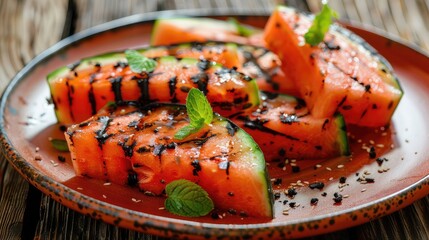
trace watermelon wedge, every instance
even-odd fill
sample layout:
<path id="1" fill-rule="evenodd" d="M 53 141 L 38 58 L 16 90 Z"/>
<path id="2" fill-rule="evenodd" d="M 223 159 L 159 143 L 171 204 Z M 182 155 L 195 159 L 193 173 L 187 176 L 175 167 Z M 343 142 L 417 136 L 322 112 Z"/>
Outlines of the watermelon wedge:
<path id="1" fill-rule="evenodd" d="M 164 104 L 150 104 L 140 108 L 129 104 L 123 106 L 111 105 L 101 110 L 98 114 L 83 122 L 69 127 L 65 134 L 71 153 L 73 166 L 77 174 L 114 183 L 122 184 L 137 185 L 142 191 L 156 195 L 161 195 L 169 182 L 179 179 L 185 179 L 196 183 L 206 190 L 213 201 L 216 208 L 226 210 L 232 209 L 250 216 L 265 217 L 273 218 L 273 205 L 271 187 L 263 155 L 260 149 L 250 136 L 233 123 L 219 115 L 215 115 L 213 122 L 199 131 L 182 140 L 175 139 L 174 134 L 181 128 L 190 123 L 184 105 Z"/>
<path id="2" fill-rule="evenodd" d="M 255 28 L 246 25 L 246 34 L 243 34 L 236 22 L 230 21 L 225 21 L 209 18 L 185 18 L 171 18 L 159 19 L 155 22 L 151 36 L 151 45 L 167 45 L 188 42 L 198 42 L 215 41 L 230 42 L 260 46 L 264 46 L 263 37 L 263 30 Z"/>
<path id="3" fill-rule="evenodd" d="M 267 47 L 277 54 L 282 62 L 282 68 L 287 75 L 295 84 L 310 110 L 312 115 L 320 118 L 332 116 L 338 111 L 343 115 L 347 123 L 373 127 L 388 125 L 395 109 L 399 103 L 403 93 L 397 78 L 388 62 L 362 39 L 344 28 L 334 25 L 325 36 L 324 41 L 317 46 L 312 47 L 304 42 L 304 35 L 311 25 L 311 19 L 291 8 L 280 6 L 275 9 L 267 23 L 264 33 Z"/>
<path id="4" fill-rule="evenodd" d="M 309 114 L 304 101 L 288 95 L 265 92 L 260 93 L 262 101 L 259 107 L 246 110 L 231 117 L 231 120 L 253 137 L 262 150 L 267 162 L 284 160 L 285 159 L 321 159 L 350 154 L 345 123 L 343 118 L 339 113 L 332 117 L 316 118 Z"/>
<path id="5" fill-rule="evenodd" d="M 205 93 L 208 99 L 216 111 L 222 114 L 228 115 L 259 104 L 258 88 L 255 81 L 234 69 L 224 68 L 220 64 L 203 59 L 185 58 L 179 59 L 172 56 L 167 56 L 156 58 L 157 66 L 153 72 L 133 73 L 129 67 L 123 53 L 110 53 L 85 59 L 72 66 L 60 68 L 48 75 L 47 79 L 51 93 L 51 97 L 55 106 L 55 112 L 59 122 L 65 124 L 78 123 L 88 118 L 110 101 L 139 101 L 143 103 L 158 102 L 171 102 L 184 103 L 188 92 L 192 88 L 198 88 Z"/>

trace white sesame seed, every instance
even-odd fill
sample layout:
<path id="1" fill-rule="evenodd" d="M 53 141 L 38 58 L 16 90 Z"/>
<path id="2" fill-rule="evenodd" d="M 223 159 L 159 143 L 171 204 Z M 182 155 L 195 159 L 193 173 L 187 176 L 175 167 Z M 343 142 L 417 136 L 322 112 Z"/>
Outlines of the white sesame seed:
<path id="1" fill-rule="evenodd" d="M 372 146 L 373 145 L 375 144 L 374 140 L 369 140 L 369 142 Z"/>
<path id="2" fill-rule="evenodd" d="M 40 148 L 38 147 L 36 147 L 35 150 L 37 152 L 39 152 Z"/>
<path id="3" fill-rule="evenodd" d="M 290 162 L 295 163 L 296 161 L 296 159 L 292 159 L 291 161 L 290 159 Z"/>
<path id="4" fill-rule="evenodd" d="M 77 190 L 83 190 L 83 188 L 79 187 L 77 187 Z"/>
<path id="5" fill-rule="evenodd" d="M 331 181 L 335 178 L 331 177 L 327 180 Z"/>
<path id="6" fill-rule="evenodd" d="M 164 208 L 166 207 L 160 207 L 157 209 L 162 210 L 166 209 Z"/>
<path id="7" fill-rule="evenodd" d="M 315 166 L 318 168 L 322 167 L 322 165 L 318 164 Z"/>
<path id="8" fill-rule="evenodd" d="M 377 144 L 376 147 L 380 148 L 384 148 L 384 144 Z"/>
<path id="9" fill-rule="evenodd" d="M 344 197 L 342 198 L 348 198 L 350 196 L 347 194 L 342 196 Z"/>
<path id="10" fill-rule="evenodd" d="M 106 182 L 102 185 L 108 186 L 112 184 L 110 182 Z"/>
<path id="11" fill-rule="evenodd" d="M 384 132 L 380 135 L 385 136 L 387 135 L 387 132 Z"/>
<path id="12" fill-rule="evenodd" d="M 103 194 L 102 197 L 106 199 L 107 197 L 107 196 Z"/>
<path id="13" fill-rule="evenodd" d="M 361 192 L 365 192 L 367 190 L 365 188 L 361 190 Z"/>
<path id="14" fill-rule="evenodd" d="M 291 166 L 297 166 L 297 164 L 295 163 L 290 163 Z"/>
<path id="15" fill-rule="evenodd" d="M 333 170 L 329 167 L 326 167 L 326 170 L 331 171 Z"/>
<path id="16" fill-rule="evenodd" d="M 340 164 L 342 165 L 338 165 L 337 168 L 339 168 L 339 169 L 344 167 L 344 165 Z"/>

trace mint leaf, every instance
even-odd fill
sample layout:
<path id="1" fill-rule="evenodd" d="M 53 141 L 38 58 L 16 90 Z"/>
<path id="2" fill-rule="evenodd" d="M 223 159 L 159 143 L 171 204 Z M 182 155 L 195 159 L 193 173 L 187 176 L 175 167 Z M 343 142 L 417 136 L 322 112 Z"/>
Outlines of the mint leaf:
<path id="1" fill-rule="evenodd" d="M 193 87 L 189 92 L 186 101 L 186 107 L 190 122 L 190 124 L 184 127 L 177 132 L 174 137 L 177 139 L 181 140 L 185 138 L 191 134 L 197 132 L 206 124 L 210 124 L 213 119 L 213 111 L 208 101 L 204 95 L 203 92 Z"/>
<path id="2" fill-rule="evenodd" d="M 332 24 L 332 18 L 338 18 L 338 13 L 336 12 L 327 5 L 329 4 L 323 4 L 323 6 L 321 12 L 315 16 L 312 25 L 304 36 L 306 43 L 310 44 L 311 46 L 315 46 L 322 42 L 326 33 L 329 29 L 331 24 Z"/>
<path id="3" fill-rule="evenodd" d="M 243 25 L 240 23 L 234 18 L 228 18 L 228 22 L 234 25 L 235 26 L 237 31 L 240 36 L 248 37 L 252 35 L 256 32 L 256 30 L 247 26 Z"/>
<path id="4" fill-rule="evenodd" d="M 189 217 L 195 217 L 204 216 L 214 209 L 214 205 L 207 192 L 202 188 L 198 185 L 188 180 L 180 179 L 169 183 L 166 187 L 166 192 L 167 198 L 164 204 L 166 209 L 170 212 L 177 215 Z"/>
<path id="5" fill-rule="evenodd" d="M 206 124 L 210 124 L 213 118 L 213 111 L 207 99 L 203 93 L 203 92 L 198 89 L 194 88 L 192 88 L 189 92 L 187 97 L 186 100 L 186 104 L 187 112 L 191 122 L 195 122 L 202 118 Z"/>
<path id="6" fill-rule="evenodd" d="M 182 140 L 188 136 L 199 131 L 204 125 L 204 119 L 200 118 L 194 125 L 188 125 L 182 128 L 177 132 L 176 133 L 174 137 L 175 138 L 179 140 Z"/>
<path id="7" fill-rule="evenodd" d="M 50 139 L 50 141 L 53 147 L 57 150 L 64 152 L 68 152 L 69 150 L 67 143 L 67 141 L 66 140 L 58 139 Z"/>
<path id="8" fill-rule="evenodd" d="M 148 58 L 144 56 L 135 50 L 126 50 L 125 53 L 126 58 L 130 67 L 132 71 L 136 73 L 140 73 L 144 71 L 148 72 L 152 72 L 155 68 L 157 64 L 155 60 Z"/>

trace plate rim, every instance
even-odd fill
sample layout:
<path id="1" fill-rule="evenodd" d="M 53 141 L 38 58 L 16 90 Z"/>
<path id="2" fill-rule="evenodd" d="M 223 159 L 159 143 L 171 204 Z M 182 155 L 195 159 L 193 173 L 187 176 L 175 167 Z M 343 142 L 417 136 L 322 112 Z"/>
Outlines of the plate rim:
<path id="1" fill-rule="evenodd" d="M 110 216 L 109 209 L 129 212 L 138 217 L 142 224 L 144 219 L 154 221 L 152 224 L 147 225 L 148 228 L 156 231 L 169 230 L 179 234 L 202 235 L 210 234 L 212 230 L 220 230 L 226 236 L 242 235 L 254 231 L 261 231 L 274 230 L 282 232 L 289 230 L 297 231 L 296 225 L 321 221 L 328 218 L 349 214 L 359 210 L 367 210 L 374 206 L 391 201 L 400 194 L 415 192 L 413 202 L 428 194 L 429 173 L 418 181 L 385 197 L 348 209 L 305 219 L 291 221 L 286 224 L 276 223 L 238 224 L 234 225 L 226 224 L 204 223 L 160 216 L 132 210 L 98 200 L 66 186 L 45 175 L 26 160 L 14 147 L 5 129 L 6 122 L 4 117 L 9 97 L 26 76 L 31 73 L 34 68 L 53 57 L 59 52 L 81 42 L 90 37 L 119 28 L 124 28 L 134 25 L 152 22 L 161 17 L 175 17 L 179 16 L 198 17 L 218 17 L 225 16 L 248 17 L 269 17 L 270 12 L 265 10 L 259 11 L 242 11 L 238 12 L 230 9 L 186 9 L 176 10 L 158 11 L 132 15 L 111 21 L 89 28 L 65 38 L 56 43 L 29 61 L 11 80 L 5 88 L 0 99 L 0 132 L 1 150 L 6 160 L 28 181 L 34 186 L 57 201 L 61 197 L 57 198 L 49 193 L 56 193 L 61 188 L 67 191 L 72 195 L 61 196 L 71 203 L 69 204 L 60 203 L 82 213 L 77 206 L 78 202 L 74 202 L 79 198 L 88 207 L 90 202 L 97 204 L 98 208 L 93 210 Z M 350 25 L 355 28 L 369 32 L 399 44 L 429 59 L 429 54 L 421 48 L 414 44 L 392 35 L 376 27 L 350 21 L 340 21 L 341 24 Z M 413 203 L 409 203 L 394 207 L 379 217 L 387 215 Z M 338 229 L 342 229 L 354 226 L 369 221 L 370 219 L 354 222 Z M 181 226 L 172 229 L 165 224 L 172 222 Z M 116 224 L 110 219 L 100 219 L 102 220 L 123 227 L 123 224 Z M 131 217 L 127 221 L 137 221 Z M 235 234 L 227 230 L 236 230 Z M 329 232 L 329 230 L 320 232 Z M 154 234 L 149 231 L 145 231 Z"/>

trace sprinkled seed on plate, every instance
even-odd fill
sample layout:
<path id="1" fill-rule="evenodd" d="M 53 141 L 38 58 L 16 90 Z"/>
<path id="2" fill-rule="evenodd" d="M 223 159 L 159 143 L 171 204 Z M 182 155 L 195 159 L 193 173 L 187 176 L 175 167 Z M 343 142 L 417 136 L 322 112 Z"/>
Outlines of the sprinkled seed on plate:
<path id="1" fill-rule="evenodd" d="M 331 181 L 335 178 L 331 177 L 327 180 Z"/>
<path id="2" fill-rule="evenodd" d="M 41 155 L 35 155 L 34 159 L 37 161 L 41 161 L 42 159 Z"/>
<path id="3" fill-rule="evenodd" d="M 286 171 L 287 167 L 286 169 L 286 166 L 281 169 L 284 171 Z"/>
<path id="4" fill-rule="evenodd" d="M 338 165 L 337 168 L 339 168 L 339 169 L 344 167 L 344 165 L 340 164 L 342 165 Z"/>
<path id="5" fill-rule="evenodd" d="M 103 194 L 102 197 L 106 199 L 107 197 L 107 196 Z"/>
<path id="6" fill-rule="evenodd" d="M 38 148 L 37 146 L 35 149 L 36 152 L 39 152 L 40 150 L 39 146 Z"/>
<path id="7" fill-rule="evenodd" d="M 364 187 L 361 191 L 361 192 L 365 192 L 366 190 Z"/>
<path id="8" fill-rule="evenodd" d="M 110 182 L 106 182 L 102 185 L 108 186 L 112 184 Z"/>
<path id="9" fill-rule="evenodd" d="M 303 181 L 304 184 L 308 185 L 311 184 L 307 181 Z"/>
<path id="10" fill-rule="evenodd" d="M 291 166 L 297 166 L 297 164 L 295 163 L 290 163 Z"/>
<path id="11" fill-rule="evenodd" d="M 378 169 L 377 172 L 379 173 L 383 173 L 385 171 L 382 169 Z"/>
<path id="12" fill-rule="evenodd" d="M 366 170 L 364 172 L 365 175 L 370 175 L 371 173 Z"/>
<path id="13" fill-rule="evenodd" d="M 369 140 L 369 142 L 372 146 L 373 145 L 375 144 L 374 140 Z"/>
<path id="14" fill-rule="evenodd" d="M 282 214 L 285 215 L 289 215 L 289 213 L 288 209 L 286 209 L 282 211 Z"/>
<path id="15" fill-rule="evenodd" d="M 166 207 L 160 207 L 157 209 L 162 210 L 166 209 L 164 208 Z"/>
<path id="16" fill-rule="evenodd" d="M 298 160 L 295 159 L 290 160 L 291 163 L 294 163 Z"/>
<path id="17" fill-rule="evenodd" d="M 318 168 L 322 167 L 322 165 L 318 164 L 315 166 Z"/>
<path id="18" fill-rule="evenodd" d="M 326 170 L 331 171 L 333 170 L 329 167 L 326 167 Z"/>
<path id="19" fill-rule="evenodd" d="M 384 148 L 384 144 L 377 144 L 376 147 L 380 148 Z"/>
<path id="20" fill-rule="evenodd" d="M 343 195 L 343 198 L 348 198 L 350 196 L 346 194 L 347 195 Z"/>

